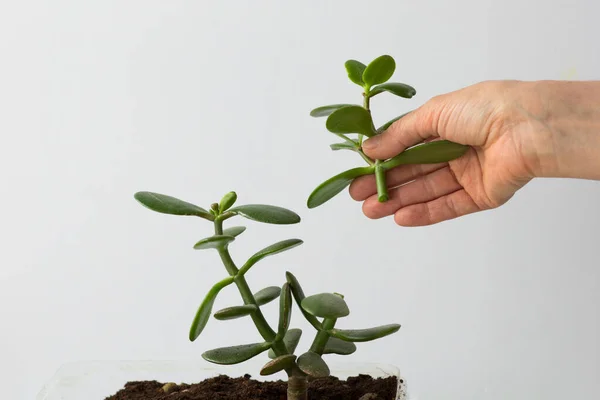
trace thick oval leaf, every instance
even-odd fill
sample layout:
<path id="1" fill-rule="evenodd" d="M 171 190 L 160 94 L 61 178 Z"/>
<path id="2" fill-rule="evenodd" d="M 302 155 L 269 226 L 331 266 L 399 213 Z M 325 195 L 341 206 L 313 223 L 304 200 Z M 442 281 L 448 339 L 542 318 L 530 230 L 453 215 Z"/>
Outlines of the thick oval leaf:
<path id="1" fill-rule="evenodd" d="M 311 111 L 310 116 L 315 117 L 323 117 L 328 116 L 335 111 L 341 108 L 351 106 L 356 106 L 352 104 L 335 104 L 333 105 L 322 106 L 317 108 L 316 108 Z"/>
<path id="2" fill-rule="evenodd" d="M 392 76 L 395 70 L 396 66 L 394 59 L 388 55 L 384 55 L 377 58 L 370 63 L 366 68 L 363 74 L 363 80 L 367 86 L 371 86 L 383 83 L 389 80 Z"/>
<path id="3" fill-rule="evenodd" d="M 223 212 L 227 210 L 234 204 L 237 199 L 237 195 L 234 191 L 227 193 L 221 200 L 219 206 L 219 212 L 223 213 Z"/>
<path id="4" fill-rule="evenodd" d="M 289 283 L 287 281 L 282 287 L 280 298 L 280 305 L 279 322 L 277 335 L 280 337 L 284 337 L 286 331 L 288 330 L 291 318 L 292 306 L 292 297 Z"/>
<path id="5" fill-rule="evenodd" d="M 272 224 L 294 224 L 300 222 L 300 218 L 299 215 L 292 211 L 277 206 L 256 204 L 252 204 L 235 207 L 228 211 L 237 214 L 254 221 Z"/>
<path id="6" fill-rule="evenodd" d="M 296 277 L 290 272 L 286 272 L 286 279 L 289 284 L 291 288 L 292 294 L 302 313 L 306 319 L 315 329 L 320 330 L 322 329 L 322 324 L 318 321 L 316 317 L 312 315 L 307 312 L 300 306 L 305 297 L 303 290 Z"/>
<path id="7" fill-rule="evenodd" d="M 338 150 L 345 150 L 358 151 L 358 146 L 348 142 L 343 142 L 345 143 L 335 143 L 330 145 L 330 148 L 335 151 Z"/>
<path id="8" fill-rule="evenodd" d="M 330 375 L 330 371 L 328 366 L 319 354 L 310 351 L 301 355 L 297 360 L 297 364 L 300 369 L 301 370 L 308 375 L 317 378 L 322 377 L 326 377 Z"/>
<path id="9" fill-rule="evenodd" d="M 389 121 L 377 129 L 377 134 L 383 133 L 385 131 L 394 123 L 403 117 L 410 113 L 411 112 L 407 112 Z"/>
<path id="10" fill-rule="evenodd" d="M 228 277 L 217 283 L 211 288 L 201 304 L 198 310 L 189 332 L 189 339 L 192 341 L 196 340 L 203 330 L 211 314 L 215 299 L 220 291 L 225 287 L 234 282 L 234 277 Z"/>
<path id="11" fill-rule="evenodd" d="M 323 354 L 329 354 L 348 355 L 353 354 L 357 349 L 355 344 L 351 342 L 345 341 L 331 336 L 328 340 L 323 352 Z"/>
<path id="12" fill-rule="evenodd" d="M 134 198 L 144 206 L 154 211 L 166 214 L 188 216 L 198 216 L 212 221 L 214 218 L 207 210 L 195 205 L 167 195 L 146 191 L 143 191 L 135 193 Z"/>
<path id="13" fill-rule="evenodd" d="M 444 140 L 438 140 L 415 146 L 408 149 L 381 164 L 381 167 L 386 170 L 405 164 L 433 164 L 451 161 L 460 157 L 465 154 L 469 147 L 464 145 Z"/>
<path id="14" fill-rule="evenodd" d="M 243 275 L 255 264 L 259 261 L 266 257 L 288 250 L 298 246 L 304 242 L 299 239 L 288 239 L 276 243 L 265 248 L 251 256 L 243 266 L 240 270 L 239 273 Z"/>
<path id="15" fill-rule="evenodd" d="M 246 227 L 242 226 L 235 226 L 223 230 L 223 235 L 226 236 L 231 236 L 236 237 L 238 236 L 246 230 Z"/>
<path id="16" fill-rule="evenodd" d="M 214 315 L 215 318 L 219 320 L 227 320 L 234 319 L 242 317 L 247 316 L 253 313 L 257 310 L 256 306 L 252 304 L 248 304 L 250 305 L 234 306 L 230 307 L 217 311 Z"/>
<path id="17" fill-rule="evenodd" d="M 281 292 L 281 288 L 277 286 L 271 286 L 260 290 L 254 294 L 255 302 L 260 306 L 264 305 L 280 297 Z"/>
<path id="18" fill-rule="evenodd" d="M 349 79 L 354 83 L 360 86 L 364 86 L 363 76 L 366 66 L 362 63 L 356 60 L 349 60 L 345 62 L 345 66 Z"/>
<path id="19" fill-rule="evenodd" d="M 374 173 L 374 169 L 373 165 L 368 167 L 359 167 L 345 171 L 329 179 L 321 184 L 312 192 L 307 201 L 307 206 L 311 209 L 320 206 L 338 194 L 348 186 L 350 185 L 353 180 L 360 176 L 372 174 Z"/>
<path id="20" fill-rule="evenodd" d="M 397 96 L 409 99 L 416 95 L 416 89 L 409 85 L 402 83 L 395 83 L 389 82 L 377 86 L 372 89 L 369 93 L 369 98 L 385 91 L 389 92 Z"/>
<path id="21" fill-rule="evenodd" d="M 202 357 L 206 360 L 215 364 L 228 365 L 240 363 L 246 361 L 270 348 L 270 343 L 266 342 L 264 343 L 259 343 L 219 348 L 210 350 L 202 354 Z"/>
<path id="22" fill-rule="evenodd" d="M 319 317 L 335 319 L 348 316 L 350 312 L 344 299 L 337 295 L 332 293 L 322 293 L 307 297 L 302 301 L 301 306 L 304 310 L 313 315 Z"/>
<path id="23" fill-rule="evenodd" d="M 396 324 L 391 324 L 367 329 L 351 330 L 333 329 L 329 331 L 331 336 L 345 341 L 356 342 L 367 342 L 387 336 L 396 332 L 400 329 L 400 325 Z"/>
<path id="24" fill-rule="evenodd" d="M 286 354 L 288 355 L 283 355 L 272 360 L 265 364 L 262 368 L 260 372 L 262 376 L 272 375 L 285 369 L 291 368 L 293 366 L 296 359 L 296 356 L 292 354 Z"/>
<path id="25" fill-rule="evenodd" d="M 285 334 L 283 341 L 289 353 L 293 354 L 295 351 L 300 340 L 302 333 L 301 329 L 294 328 L 288 330 Z M 268 353 L 269 358 L 273 359 L 277 357 L 272 349 Z"/>
<path id="26" fill-rule="evenodd" d="M 219 235 L 215 235 L 210 237 L 203 239 L 199 241 L 194 245 L 194 249 L 216 249 L 225 248 L 231 242 L 235 240 L 235 236 Z"/>
<path id="27" fill-rule="evenodd" d="M 369 111 L 362 107 L 354 105 L 341 108 L 335 111 L 327 118 L 326 127 L 330 132 L 338 134 L 345 134 L 358 133 L 370 137 L 376 134 L 371 115 Z"/>

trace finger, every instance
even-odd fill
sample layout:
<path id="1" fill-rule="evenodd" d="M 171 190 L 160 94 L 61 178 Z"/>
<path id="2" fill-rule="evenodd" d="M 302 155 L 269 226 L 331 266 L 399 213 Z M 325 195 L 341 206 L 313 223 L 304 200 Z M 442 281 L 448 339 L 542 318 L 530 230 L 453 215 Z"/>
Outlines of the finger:
<path id="1" fill-rule="evenodd" d="M 413 181 L 395 189 L 389 191 L 389 200 L 385 202 L 379 202 L 376 195 L 369 197 L 363 204 L 363 213 L 368 217 L 372 219 L 377 219 L 391 215 L 400 209 L 409 205 L 427 202 L 459 190 L 462 188 L 448 167 L 443 168 L 418 178 Z"/>
<path id="2" fill-rule="evenodd" d="M 444 167 L 448 163 L 442 163 L 438 164 L 425 164 L 405 165 L 397 167 L 386 172 L 386 180 L 388 188 L 392 188 L 409 182 L 419 177 L 435 171 Z M 375 175 L 367 175 L 358 178 L 353 181 L 350 186 L 349 191 L 352 198 L 357 201 L 364 201 L 369 197 L 377 193 Z"/>
<path id="3" fill-rule="evenodd" d="M 483 210 L 473 200 L 464 189 L 427 202 L 411 205 L 400 209 L 395 213 L 394 218 L 397 225 L 408 227 L 425 226 L 434 224 L 453 219 Z"/>
<path id="4" fill-rule="evenodd" d="M 368 156 L 374 159 L 388 159 L 402 152 L 407 148 L 417 144 L 433 137 L 434 138 L 439 136 L 437 129 L 439 119 L 443 109 L 444 102 L 438 97 L 436 97 L 392 124 L 386 131 L 365 141 L 362 146 L 364 152 Z"/>

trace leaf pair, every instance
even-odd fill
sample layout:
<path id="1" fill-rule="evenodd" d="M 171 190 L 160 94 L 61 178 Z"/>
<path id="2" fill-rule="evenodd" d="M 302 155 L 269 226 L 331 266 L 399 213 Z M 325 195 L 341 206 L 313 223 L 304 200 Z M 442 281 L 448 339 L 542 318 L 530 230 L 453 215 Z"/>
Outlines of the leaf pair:
<path id="1" fill-rule="evenodd" d="M 367 66 L 356 60 L 350 60 L 346 61 L 345 66 L 349 79 L 356 84 L 365 88 L 369 88 L 375 85 L 383 83 L 389 80 L 395 71 L 396 65 L 395 61 L 390 55 L 384 55 L 375 59 Z"/>
<path id="2" fill-rule="evenodd" d="M 401 165 L 414 164 L 432 164 L 448 162 L 458 158 L 465 154 L 469 146 L 467 146 L 444 140 L 438 140 L 413 147 L 408 149 L 396 156 L 380 164 L 380 168 L 384 170 L 389 170 Z M 375 166 L 354 168 L 343 172 L 327 180 L 314 189 L 308 198 L 307 203 L 308 208 L 314 208 L 320 206 L 334 197 L 351 184 L 353 180 L 361 176 L 370 175 L 375 173 Z"/>
<path id="3" fill-rule="evenodd" d="M 229 192 L 221 201 L 219 209 L 230 216 L 239 215 L 251 220 L 264 223 L 275 224 L 292 224 L 299 223 L 301 219 L 297 213 L 278 206 L 259 204 L 252 204 L 235 207 L 230 209 L 237 197 L 234 192 Z M 215 216 L 203 208 L 176 198 L 166 195 L 153 192 L 144 191 L 135 193 L 134 198 L 144 206 L 156 212 L 167 214 L 185 216 L 198 216 L 211 221 L 215 220 Z"/>

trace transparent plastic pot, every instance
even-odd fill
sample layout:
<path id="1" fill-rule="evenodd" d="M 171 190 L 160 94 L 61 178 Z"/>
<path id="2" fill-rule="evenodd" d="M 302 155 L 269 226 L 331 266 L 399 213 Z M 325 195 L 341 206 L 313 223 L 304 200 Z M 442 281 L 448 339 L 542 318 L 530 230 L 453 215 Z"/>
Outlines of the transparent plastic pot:
<path id="1" fill-rule="evenodd" d="M 232 366 L 213 366 L 202 360 L 183 360 L 181 361 L 87 361 L 75 362 L 63 365 L 39 393 L 35 400 L 101 400 L 117 392 L 129 381 L 154 380 L 162 382 L 187 383 L 196 383 L 208 378 L 223 374 L 233 377 L 239 377 L 249 373 L 255 379 L 262 381 L 286 380 L 285 372 L 263 378 L 258 374 L 261 364 L 250 362 Z M 375 378 L 397 376 L 399 384 L 396 400 L 408 400 L 406 385 L 400 375 L 399 369 L 393 365 L 341 363 L 333 363 L 329 363 L 332 375 L 342 379 L 362 374 L 371 376 Z"/>

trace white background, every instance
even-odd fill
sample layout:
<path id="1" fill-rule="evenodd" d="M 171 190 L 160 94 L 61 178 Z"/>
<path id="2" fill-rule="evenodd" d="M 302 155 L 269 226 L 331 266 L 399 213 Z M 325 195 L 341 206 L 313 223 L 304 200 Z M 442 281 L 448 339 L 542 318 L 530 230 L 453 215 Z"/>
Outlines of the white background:
<path id="1" fill-rule="evenodd" d="M 188 342 L 187 329 L 207 288 L 225 275 L 215 253 L 193 251 L 192 245 L 211 231 L 203 220 L 154 214 L 137 204 L 131 195 L 140 189 L 162 192 L 207 206 L 230 190 L 237 190 L 240 203 L 269 203 L 291 208 L 303 216 L 301 225 L 280 227 L 237 220 L 250 228 L 231 248 L 238 262 L 271 242 L 291 237 L 304 238 L 304 246 L 262 262 L 251 271 L 252 288 L 282 283 L 285 269 L 295 272 L 307 292 L 336 291 L 344 293 L 353 313 L 343 326 L 363 327 L 392 322 L 403 324 L 399 334 L 361 346 L 351 360 L 390 363 L 400 366 L 415 399 L 595 399 L 600 389 L 600 274 L 598 255 L 600 183 L 587 181 L 536 180 L 523 189 L 504 207 L 427 228 L 399 228 L 389 219 L 370 221 L 345 192 L 320 208 L 310 211 L 304 205 L 309 192 L 323 179 L 362 162 L 351 154 L 332 153 L 327 146 L 336 139 L 307 114 L 314 107 L 328 103 L 360 101 L 360 89 L 348 81 L 342 64 L 350 57 L 367 62 L 383 53 L 395 56 L 398 66 L 394 79 L 416 86 L 418 94 L 412 101 L 382 96 L 372 104 L 379 123 L 415 107 L 435 95 L 488 79 L 598 79 L 599 2 L 590 0 L 518 1 L 149 1 L 4 1 L 0 7 L 0 222 L 0 382 L 4 399 L 31 399 L 62 363 L 76 360 L 197 358 L 207 348 L 257 340 L 257 335 L 244 319 L 226 323 L 212 320 L 198 343 Z M 232 287 L 219 298 L 217 307 L 240 301 Z M 296 311 L 296 325 L 305 327 Z"/>

